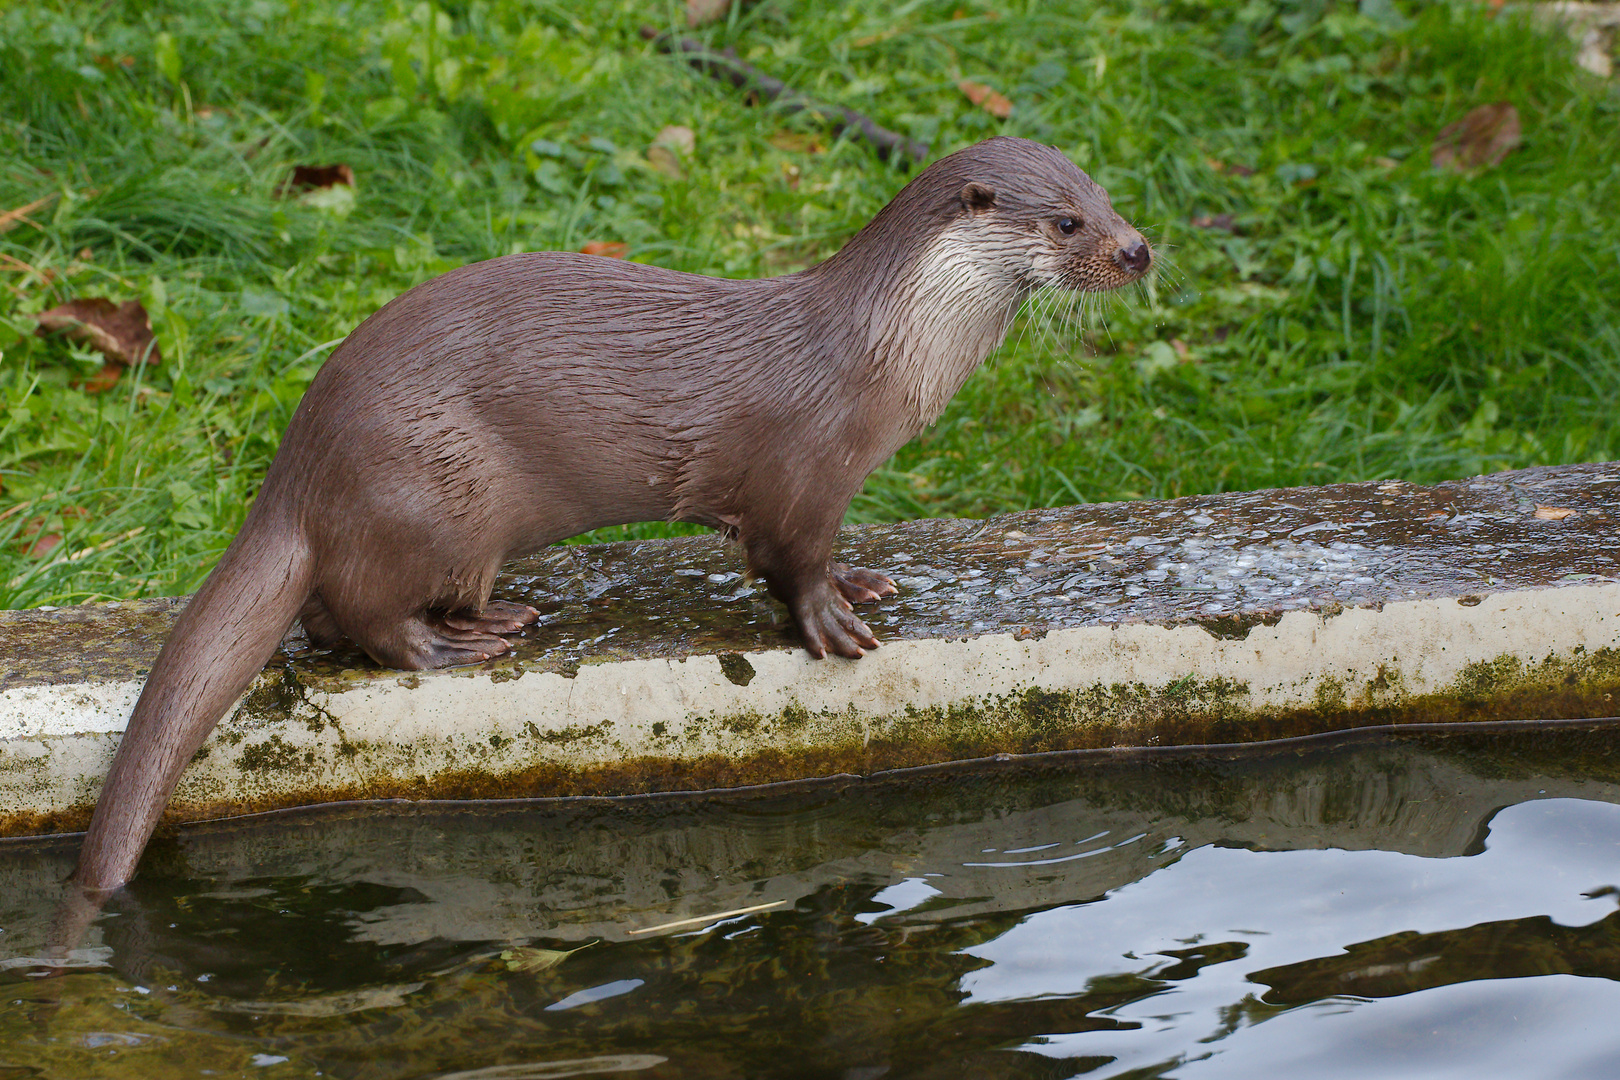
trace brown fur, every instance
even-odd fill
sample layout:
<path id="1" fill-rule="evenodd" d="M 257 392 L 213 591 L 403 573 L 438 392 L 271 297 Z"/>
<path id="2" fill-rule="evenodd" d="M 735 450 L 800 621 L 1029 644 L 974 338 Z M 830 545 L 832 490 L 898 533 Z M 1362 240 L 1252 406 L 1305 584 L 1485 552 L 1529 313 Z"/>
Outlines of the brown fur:
<path id="1" fill-rule="evenodd" d="M 128 879 L 185 765 L 299 617 L 315 641 L 354 640 L 382 665 L 422 668 L 481 661 L 508 648 L 501 636 L 535 619 L 532 609 L 487 600 L 498 568 L 507 560 L 592 528 L 660 518 L 701 523 L 736 535 L 750 567 L 790 609 L 812 654 L 856 657 L 878 643 L 849 605 L 894 590 L 884 575 L 830 562 L 835 531 L 865 477 L 930 422 L 1001 339 L 1020 303 L 1040 286 L 1102 291 L 1141 277 L 1152 259 L 1143 238 L 1113 212 L 1105 192 L 1055 150 L 1022 140 L 995 138 L 938 161 L 909 184 L 840 253 L 809 271 L 766 280 L 722 280 L 565 252 L 521 254 L 466 266 L 408 291 L 366 320 L 334 352 L 301 401 L 244 527 L 177 623 L 138 700 L 95 813 L 76 874 L 85 888 L 113 889 Z"/>

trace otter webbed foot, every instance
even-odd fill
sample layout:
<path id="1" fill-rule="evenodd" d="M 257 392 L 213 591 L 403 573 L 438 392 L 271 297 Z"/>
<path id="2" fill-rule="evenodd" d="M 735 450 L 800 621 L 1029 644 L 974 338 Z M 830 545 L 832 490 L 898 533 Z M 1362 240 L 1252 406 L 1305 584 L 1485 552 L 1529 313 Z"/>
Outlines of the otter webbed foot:
<path id="1" fill-rule="evenodd" d="M 443 625 L 452 629 L 487 634 L 507 634 L 520 632 L 525 626 L 535 623 L 539 617 L 539 611 L 526 605 L 494 600 L 485 603 L 482 613 L 466 609 L 450 612 L 442 617 Z"/>
<path id="2" fill-rule="evenodd" d="M 879 643 L 865 623 L 853 614 L 851 603 L 842 594 L 844 587 L 841 581 L 836 590 L 832 583 L 837 579 L 831 573 L 827 583 L 798 597 L 790 606 L 804 639 L 807 651 L 816 659 L 822 659 L 829 652 L 852 659 L 861 658 L 865 650 L 877 648 Z"/>
<path id="3" fill-rule="evenodd" d="M 422 670 L 481 663 L 509 651 L 512 645 L 500 635 L 519 632 L 525 626 L 538 620 L 539 612 L 524 605 L 495 601 L 487 603 L 481 613 L 465 608 L 450 612 L 428 611 L 413 615 L 399 622 L 373 628 L 357 642 L 380 664 L 407 670 Z"/>
<path id="4" fill-rule="evenodd" d="M 829 566 L 829 573 L 838 590 L 846 600 L 853 604 L 874 602 L 884 596 L 898 593 L 894 580 L 884 573 L 833 561 Z"/>

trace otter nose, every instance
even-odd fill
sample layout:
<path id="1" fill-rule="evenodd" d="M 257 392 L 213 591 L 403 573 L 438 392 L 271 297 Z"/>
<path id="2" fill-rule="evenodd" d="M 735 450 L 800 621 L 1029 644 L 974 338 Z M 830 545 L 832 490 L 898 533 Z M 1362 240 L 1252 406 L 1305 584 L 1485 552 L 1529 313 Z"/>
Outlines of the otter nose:
<path id="1" fill-rule="evenodd" d="M 1122 270 L 1135 274 L 1142 274 L 1151 263 L 1151 252 L 1145 241 L 1138 237 L 1132 242 L 1117 248 L 1112 257 L 1114 263 Z"/>

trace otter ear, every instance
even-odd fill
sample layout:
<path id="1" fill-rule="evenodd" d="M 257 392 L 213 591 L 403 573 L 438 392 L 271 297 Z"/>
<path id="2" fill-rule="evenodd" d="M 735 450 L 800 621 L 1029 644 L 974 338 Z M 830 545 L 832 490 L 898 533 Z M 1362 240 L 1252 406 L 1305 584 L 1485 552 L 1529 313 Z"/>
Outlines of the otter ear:
<path id="1" fill-rule="evenodd" d="M 965 184 L 960 193 L 960 199 L 965 209 L 974 213 L 983 212 L 992 209 L 995 205 L 996 194 L 994 190 L 980 182 L 970 182 Z"/>

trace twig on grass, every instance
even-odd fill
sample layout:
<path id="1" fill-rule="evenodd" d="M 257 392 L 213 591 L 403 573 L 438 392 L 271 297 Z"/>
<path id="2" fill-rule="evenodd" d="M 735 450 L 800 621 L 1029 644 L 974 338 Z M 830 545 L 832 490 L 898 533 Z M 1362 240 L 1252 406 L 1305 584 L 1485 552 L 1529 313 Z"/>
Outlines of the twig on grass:
<path id="1" fill-rule="evenodd" d="M 92 554 L 103 552 L 120 543 L 141 534 L 146 531 L 146 526 L 138 526 L 100 543 L 86 547 L 67 555 L 59 557 L 31 571 L 25 572 L 12 579 L 8 584 L 8 588 L 17 588 L 33 574 L 41 574 L 62 565 L 79 561 Z"/>
<path id="2" fill-rule="evenodd" d="M 26 216 L 30 213 L 46 206 L 59 197 L 58 193 L 53 192 L 23 206 L 6 211 L 0 213 L 0 233 L 8 231 L 16 226 L 19 222 L 28 224 L 37 229 L 43 228 Z"/>
<path id="3" fill-rule="evenodd" d="M 929 146 L 884 128 L 865 115 L 847 107 L 825 104 L 798 92 L 740 59 L 731 47 L 717 53 L 697 40 L 662 33 L 651 27 L 642 26 L 639 33 L 663 51 L 680 55 L 692 66 L 715 78 L 729 82 L 738 88 L 754 91 L 762 100 L 773 102 L 786 113 L 807 112 L 831 122 L 839 132 L 851 130 L 872 145 L 881 158 L 889 160 L 897 153 L 915 162 L 923 162 L 929 154 Z"/>

